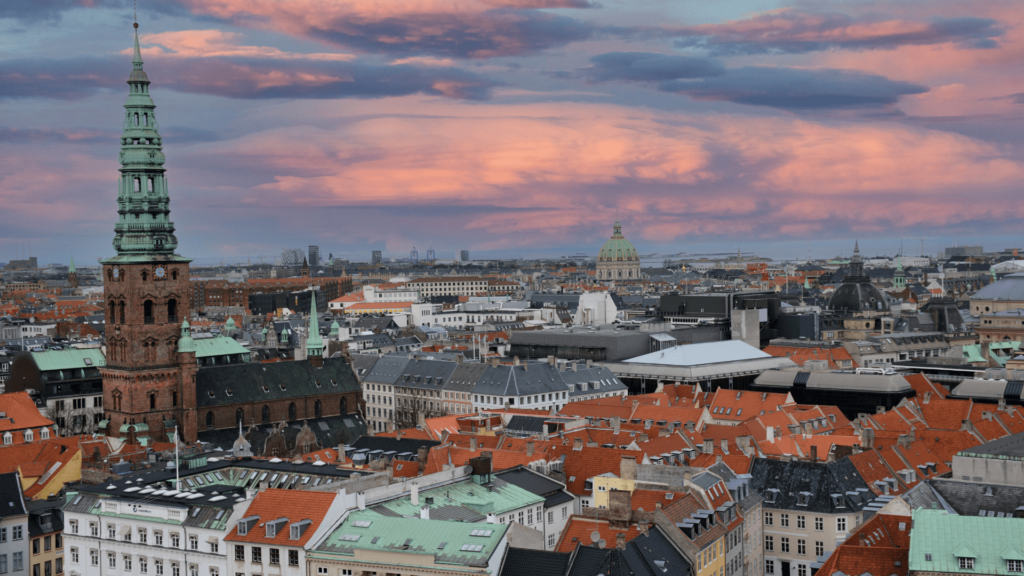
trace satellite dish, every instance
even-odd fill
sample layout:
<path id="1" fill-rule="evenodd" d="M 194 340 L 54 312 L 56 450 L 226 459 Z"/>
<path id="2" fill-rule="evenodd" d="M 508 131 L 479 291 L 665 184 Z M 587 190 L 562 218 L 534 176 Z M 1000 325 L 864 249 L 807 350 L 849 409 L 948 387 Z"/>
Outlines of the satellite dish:
<path id="1" fill-rule="evenodd" d="M 607 544 L 605 540 L 602 539 L 597 542 L 597 546 L 601 549 L 603 549 L 605 548 Z"/>
<path id="2" fill-rule="evenodd" d="M 596 530 L 591 533 L 591 538 L 592 542 L 596 542 L 600 540 L 600 533 Z"/>

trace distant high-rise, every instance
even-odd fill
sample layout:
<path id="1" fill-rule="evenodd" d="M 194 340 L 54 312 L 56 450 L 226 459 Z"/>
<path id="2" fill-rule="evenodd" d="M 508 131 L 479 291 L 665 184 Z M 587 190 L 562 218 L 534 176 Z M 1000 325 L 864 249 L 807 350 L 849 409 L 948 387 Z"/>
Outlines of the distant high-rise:
<path id="1" fill-rule="evenodd" d="M 304 259 L 304 252 L 300 249 L 290 249 L 286 248 L 282 250 L 281 263 L 284 266 L 300 266 Z"/>
<path id="2" fill-rule="evenodd" d="M 310 245 L 308 248 L 308 262 L 310 266 L 316 266 L 320 264 L 320 246 Z"/>
<path id="3" fill-rule="evenodd" d="M 468 262 L 470 260 L 469 251 L 470 250 L 461 250 L 460 253 L 460 261 L 464 262 Z"/>
<path id="4" fill-rule="evenodd" d="M 382 251 L 377 250 L 372 251 L 371 264 L 375 266 L 378 266 L 382 264 Z"/>
<path id="5" fill-rule="evenodd" d="M 432 249 L 428 249 L 427 253 L 426 258 L 428 261 L 432 261 L 436 260 L 435 251 L 431 248 Z"/>
<path id="6" fill-rule="evenodd" d="M 410 262 L 414 264 L 419 262 L 419 256 L 418 252 L 414 246 L 410 253 Z"/>

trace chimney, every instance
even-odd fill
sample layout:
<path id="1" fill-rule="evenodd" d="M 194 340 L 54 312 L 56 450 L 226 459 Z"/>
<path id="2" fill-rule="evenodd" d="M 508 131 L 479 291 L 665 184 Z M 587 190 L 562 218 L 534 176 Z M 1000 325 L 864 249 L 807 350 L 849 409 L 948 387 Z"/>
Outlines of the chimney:
<path id="1" fill-rule="evenodd" d="M 616 538 L 616 548 L 620 550 L 624 550 L 626 546 L 625 536 L 625 532 L 618 532 Z"/>
<path id="2" fill-rule="evenodd" d="M 592 363 L 593 364 L 591 359 L 587 359 L 586 363 L 587 367 L 588 368 L 592 367 Z"/>
<path id="3" fill-rule="evenodd" d="M 767 433 L 767 438 L 766 438 L 768 442 L 774 444 L 775 440 L 774 428 L 773 426 L 769 426 L 765 428 Z"/>
<path id="4" fill-rule="evenodd" d="M 518 356 L 515 356 L 513 362 L 514 366 L 519 366 L 520 364 L 520 360 Z"/>
<path id="5" fill-rule="evenodd" d="M 496 514 L 492 513 L 487 513 L 486 523 L 491 524 L 497 524 L 498 522 Z"/>
<path id="6" fill-rule="evenodd" d="M 611 418 L 612 429 L 614 434 L 618 434 L 620 431 L 620 418 L 617 416 Z"/>
<path id="7" fill-rule="evenodd" d="M 495 368 L 498 367 L 499 363 L 499 362 L 498 358 L 492 358 L 491 361 L 491 366 Z"/>
<path id="8" fill-rule="evenodd" d="M 638 443 L 639 442 L 648 442 L 650 437 L 646 434 L 640 434 L 637 438 Z"/>
<path id="9" fill-rule="evenodd" d="M 685 426 L 686 430 L 691 432 L 695 431 L 695 424 L 692 420 L 687 422 Z"/>
<path id="10" fill-rule="evenodd" d="M 636 457 L 623 455 L 620 460 L 620 471 L 619 475 L 622 480 L 636 480 L 637 472 L 637 466 Z"/>
<path id="11" fill-rule="evenodd" d="M 457 365 L 458 364 L 462 364 L 463 362 L 463 358 L 465 358 L 461 355 L 457 355 L 455 359 Z"/>
<path id="12" fill-rule="evenodd" d="M 1006 409 L 1006 403 L 1005 398 L 999 398 L 998 401 L 998 410 L 1003 411 L 1007 410 Z"/>
<path id="13" fill-rule="evenodd" d="M 658 437 L 667 437 L 671 435 L 671 433 L 669 429 L 664 427 L 660 427 L 658 431 Z"/>
<path id="14" fill-rule="evenodd" d="M 412 505 L 417 506 L 419 505 L 419 491 L 418 484 L 413 483 L 411 489 L 411 501 Z"/>
<path id="15" fill-rule="evenodd" d="M 818 452 L 817 445 L 812 444 L 810 447 L 810 458 L 812 462 L 817 462 L 818 460 Z"/>
<path id="16" fill-rule="evenodd" d="M 922 404 L 926 405 L 929 404 L 931 396 L 931 392 L 927 391 L 926 390 L 923 397 Z"/>
<path id="17" fill-rule="evenodd" d="M 876 406 L 876 414 L 884 414 L 885 412 L 885 407 L 883 406 Z"/>
<path id="18" fill-rule="evenodd" d="M 583 447 L 583 440 L 581 436 L 577 436 L 573 438 L 573 451 L 581 451 Z"/>
<path id="19" fill-rule="evenodd" d="M 713 440 L 709 439 L 705 439 L 703 445 L 703 453 L 712 453 L 714 449 L 713 444 Z"/>
<path id="20" fill-rule="evenodd" d="M 578 363 L 574 362 L 572 364 L 572 370 L 573 372 L 577 372 L 578 371 L 577 364 Z"/>
<path id="21" fill-rule="evenodd" d="M 420 510 L 420 518 L 422 519 L 429 520 L 430 518 L 430 508 L 427 506 L 423 506 Z"/>
<path id="22" fill-rule="evenodd" d="M 661 510 L 662 508 L 662 503 L 660 502 L 656 502 L 655 505 L 655 511 Z"/>
<path id="23" fill-rule="evenodd" d="M 526 449 L 527 456 L 533 456 L 534 454 L 535 449 L 535 445 L 533 441 L 528 441 L 526 445 Z"/>
<path id="24" fill-rule="evenodd" d="M 632 404 L 632 410 L 635 411 L 639 404 L 639 402 L 638 400 L 634 400 Z"/>
<path id="25" fill-rule="evenodd" d="M 554 366 L 556 365 L 556 357 L 554 356 L 550 356 L 550 354 L 547 358 L 547 360 L 549 365 Z"/>
<path id="26" fill-rule="evenodd" d="M 720 442 L 721 450 L 722 452 L 727 454 L 728 452 L 728 440 L 723 438 Z"/>
<path id="27" fill-rule="evenodd" d="M 684 471 L 683 476 L 684 486 L 688 483 L 692 482 L 691 481 L 692 475 L 691 471 L 688 469 Z"/>
<path id="28" fill-rule="evenodd" d="M 721 454 L 717 454 L 719 455 L 716 455 L 716 463 L 720 463 L 723 461 L 723 457 Z"/>
<path id="29" fill-rule="evenodd" d="M 400 430 L 399 429 L 396 433 L 396 438 L 397 440 L 401 440 L 402 438 L 403 432 Z"/>
<path id="30" fill-rule="evenodd" d="M 357 506 L 359 510 L 365 510 L 366 504 L 366 500 L 365 493 L 359 492 L 357 495 Z"/>
<path id="31" fill-rule="evenodd" d="M 474 438 L 470 438 L 470 448 L 471 452 L 476 452 L 478 444 L 477 438 L 473 437 Z"/>
<path id="32" fill-rule="evenodd" d="M 874 441 L 875 435 L 875 430 L 871 428 L 863 428 L 861 432 L 861 438 L 860 438 L 862 450 L 869 450 L 873 448 Z"/>

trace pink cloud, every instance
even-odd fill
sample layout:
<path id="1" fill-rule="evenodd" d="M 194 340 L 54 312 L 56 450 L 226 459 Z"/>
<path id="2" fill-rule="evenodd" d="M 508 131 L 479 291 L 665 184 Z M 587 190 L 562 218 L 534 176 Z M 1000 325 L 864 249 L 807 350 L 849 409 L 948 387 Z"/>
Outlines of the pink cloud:
<path id="1" fill-rule="evenodd" d="M 248 57 L 278 59 L 299 59 L 348 61 L 356 58 L 350 54 L 326 53 L 303 53 L 285 52 L 273 47 L 261 46 L 247 46 L 239 44 L 241 34 L 216 30 L 184 30 L 150 34 L 143 34 L 140 38 L 140 42 L 143 46 L 142 50 L 144 57 L 165 56 L 188 58 L 231 57 Z M 133 49 L 127 48 L 121 54 L 131 55 Z"/>

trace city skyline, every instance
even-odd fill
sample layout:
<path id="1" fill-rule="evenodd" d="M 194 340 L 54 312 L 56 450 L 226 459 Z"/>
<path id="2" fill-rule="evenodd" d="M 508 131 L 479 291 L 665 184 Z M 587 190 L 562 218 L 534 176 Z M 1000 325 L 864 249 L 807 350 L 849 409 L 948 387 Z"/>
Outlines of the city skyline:
<path id="1" fill-rule="evenodd" d="M 1005 72 L 1022 48 L 1018 17 L 1009 4 L 821 4 L 818 8 L 756 5 L 717 6 L 536 1 L 456 5 L 393 3 L 385 13 L 356 1 L 310 11 L 305 2 L 288 1 L 270 8 L 224 2 L 176 2 L 140 7 L 142 52 L 151 75 L 167 150 L 172 212 L 184 255 L 213 261 L 279 254 L 282 246 L 320 245 L 325 252 L 367 259 L 374 248 L 392 256 L 433 245 L 439 254 L 469 247 L 474 257 L 538 257 L 596 251 L 616 218 L 641 251 L 701 252 L 749 245 L 766 258 L 765 247 L 807 243 L 836 254 L 854 237 L 892 249 L 899 236 L 934 239 L 931 254 L 956 239 L 997 249 L 1017 244 L 1011 234 L 1021 214 L 1013 200 L 1022 166 L 1019 136 L 1006 128 L 1020 113 L 1020 81 Z M 109 257 L 116 178 L 117 115 L 130 54 L 131 4 L 122 1 L 60 8 L 15 1 L 0 18 L 8 42 L 0 46 L 6 69 L 0 97 L 12 114 L 0 131 L 0 190 L 5 208 L 4 261 L 29 241 L 42 262 Z M 431 22 L 444 23 L 414 35 L 407 32 Z"/>

